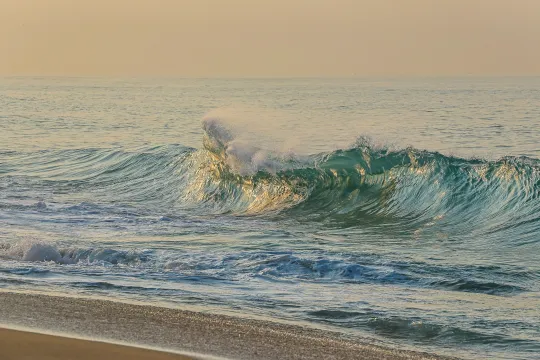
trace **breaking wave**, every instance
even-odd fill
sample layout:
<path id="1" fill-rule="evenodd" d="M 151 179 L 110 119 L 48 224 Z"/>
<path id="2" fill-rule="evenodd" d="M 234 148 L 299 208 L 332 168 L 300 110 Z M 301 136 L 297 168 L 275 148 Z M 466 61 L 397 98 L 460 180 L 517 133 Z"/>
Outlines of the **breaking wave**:
<path id="1" fill-rule="evenodd" d="M 91 211 L 85 207 L 89 198 L 98 203 L 119 203 L 187 209 L 193 212 L 294 219 L 300 222 L 315 221 L 336 228 L 364 227 L 373 225 L 413 230 L 418 234 L 435 231 L 441 236 L 459 233 L 471 233 L 488 236 L 498 233 L 505 233 L 522 242 L 536 241 L 535 235 L 540 229 L 540 160 L 526 157 L 507 157 L 494 161 L 458 158 L 412 148 L 394 150 L 372 146 L 368 140 L 360 139 L 353 147 L 320 154 L 302 155 L 286 152 L 269 151 L 237 141 L 233 133 L 218 119 L 209 118 L 202 121 L 205 132 L 203 150 L 173 145 L 125 151 L 101 149 L 88 149 L 3 155 L 4 176 L 0 188 L 28 182 L 43 183 L 52 182 L 71 193 L 78 192 L 83 202 L 56 210 L 73 211 Z M 46 200 L 28 205 L 39 211 L 48 211 Z"/>

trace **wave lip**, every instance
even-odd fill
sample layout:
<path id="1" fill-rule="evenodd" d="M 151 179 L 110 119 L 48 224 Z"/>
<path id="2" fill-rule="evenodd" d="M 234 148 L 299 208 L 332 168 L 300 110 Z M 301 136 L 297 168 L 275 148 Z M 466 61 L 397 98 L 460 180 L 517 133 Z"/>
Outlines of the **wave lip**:
<path id="1" fill-rule="evenodd" d="M 242 135 L 237 133 L 222 120 L 218 117 L 206 116 L 201 123 L 204 131 L 203 144 L 204 148 L 214 157 L 224 162 L 232 172 L 242 175 L 252 175 L 260 171 L 262 171 L 274 174 L 279 171 L 289 168 L 300 163 L 300 157 L 290 151 L 284 152 L 262 148 L 259 144 L 253 143 L 253 140 L 243 138 Z"/>

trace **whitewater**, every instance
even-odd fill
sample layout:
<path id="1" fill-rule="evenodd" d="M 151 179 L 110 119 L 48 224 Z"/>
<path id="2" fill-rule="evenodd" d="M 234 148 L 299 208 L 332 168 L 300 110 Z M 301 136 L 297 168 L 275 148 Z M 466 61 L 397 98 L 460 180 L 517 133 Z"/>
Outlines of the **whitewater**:
<path id="1" fill-rule="evenodd" d="M 536 359 L 540 347 L 540 78 L 386 79 L 177 79 L 1 78 L 0 90 L 0 288 L 140 301 L 298 324 L 341 332 L 344 337 L 369 339 L 376 343 L 474 359 Z"/>

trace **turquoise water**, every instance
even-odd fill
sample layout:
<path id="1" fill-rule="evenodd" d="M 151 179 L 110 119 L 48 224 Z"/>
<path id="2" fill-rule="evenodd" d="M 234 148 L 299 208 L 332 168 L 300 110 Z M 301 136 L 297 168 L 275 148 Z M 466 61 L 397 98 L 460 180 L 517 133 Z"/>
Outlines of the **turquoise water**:
<path id="1" fill-rule="evenodd" d="M 0 90 L 0 287 L 158 302 L 176 306 L 191 306 L 245 316 L 261 316 L 341 331 L 347 336 L 363 336 L 383 344 L 472 358 L 536 359 L 540 348 L 540 78 L 386 79 L 172 79 L 1 78 Z"/>

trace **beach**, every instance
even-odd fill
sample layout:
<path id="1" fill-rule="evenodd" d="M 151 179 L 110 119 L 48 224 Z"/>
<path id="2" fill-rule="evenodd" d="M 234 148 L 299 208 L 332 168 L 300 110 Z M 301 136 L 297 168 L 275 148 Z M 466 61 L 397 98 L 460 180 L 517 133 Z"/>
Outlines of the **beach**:
<path id="1" fill-rule="evenodd" d="M 169 353 L 107 343 L 62 337 L 22 331 L 0 328 L 0 347 L 2 350 L 2 359 L 7 360 L 29 359 L 56 360 L 63 360 L 74 359 L 87 360 L 101 358 L 112 358 L 120 360 L 126 359 L 135 360 L 185 360 L 190 359 L 190 357 Z"/>
<path id="2" fill-rule="evenodd" d="M 267 359 L 386 359 L 390 360 L 407 359 L 449 359 L 424 353 L 386 348 L 344 338 L 337 333 L 304 327 L 264 321 L 145 305 L 123 303 L 103 300 L 7 292 L 0 292 L 0 346 L 4 359 L 93 359 L 102 357 L 120 359 L 187 359 L 192 358 Z M 53 336 L 7 329 L 4 326 L 15 328 L 56 334 Z M 164 350 L 164 352 L 142 349 L 141 347 Z M 137 347 L 124 346 L 129 344 Z"/>

